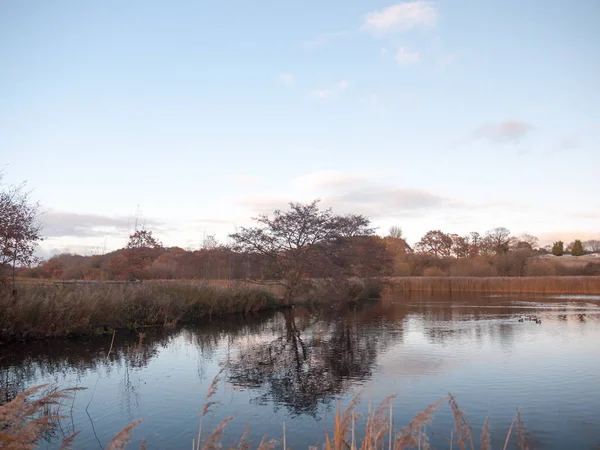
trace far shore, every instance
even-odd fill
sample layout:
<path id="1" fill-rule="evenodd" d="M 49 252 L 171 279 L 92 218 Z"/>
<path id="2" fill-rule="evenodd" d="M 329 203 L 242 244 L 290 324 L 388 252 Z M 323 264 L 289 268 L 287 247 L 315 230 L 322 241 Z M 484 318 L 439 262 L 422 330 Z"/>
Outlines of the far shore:
<path id="1" fill-rule="evenodd" d="M 113 282 L 19 279 L 15 295 L 8 289 L 0 290 L 0 340 L 4 342 L 22 340 L 112 333 L 116 329 L 138 329 L 155 326 L 170 327 L 185 323 L 192 323 L 204 317 L 229 314 L 242 314 L 264 310 L 285 308 L 291 305 L 283 300 L 285 291 L 283 286 L 272 281 L 256 283 L 242 280 L 149 280 L 133 282 Z M 410 294 L 447 296 L 449 301 L 457 296 L 485 294 L 600 295 L 600 276 L 549 276 L 543 277 L 404 277 L 353 279 L 332 289 L 332 285 L 313 278 L 306 293 L 293 299 L 292 304 L 323 304 L 337 306 L 368 299 L 385 298 L 401 298 Z"/>

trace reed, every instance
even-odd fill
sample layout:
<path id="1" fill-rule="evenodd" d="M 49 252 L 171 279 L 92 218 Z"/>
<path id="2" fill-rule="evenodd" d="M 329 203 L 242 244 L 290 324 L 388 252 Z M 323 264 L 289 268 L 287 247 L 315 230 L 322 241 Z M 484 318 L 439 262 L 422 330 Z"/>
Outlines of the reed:
<path id="1" fill-rule="evenodd" d="M 465 413 L 458 406 L 453 396 L 449 395 L 430 405 L 415 416 L 407 426 L 394 430 L 392 419 L 392 396 L 388 397 L 375 409 L 368 409 L 361 441 L 357 438 L 356 419 L 361 417 L 354 412 L 359 403 L 359 396 L 354 397 L 343 411 L 339 402 L 333 424 L 333 435 L 326 434 L 323 450 L 379 450 L 430 449 L 428 427 L 433 421 L 435 412 L 447 401 L 453 414 L 455 425 L 446 439 L 449 447 L 463 450 L 475 450 L 471 426 Z M 25 391 L 9 403 L 0 406 L 0 448 L 14 450 L 27 450 L 35 448 L 47 433 L 57 426 L 56 422 L 61 416 L 48 412 L 48 405 L 60 405 L 60 400 L 72 395 L 72 389 L 62 390 L 46 386 L 38 386 Z M 204 433 L 203 419 L 217 403 L 212 400 L 217 390 L 218 374 L 210 385 L 201 413 L 197 436 L 192 443 L 192 450 L 215 450 L 225 448 L 222 443 L 226 427 L 234 418 L 229 416 L 215 426 L 210 433 Z M 518 409 L 504 440 L 504 450 L 511 441 L 521 450 L 529 449 L 525 428 Z M 107 446 L 110 450 L 124 449 L 131 439 L 133 429 L 142 421 L 138 420 L 130 423 L 114 436 Z M 488 418 L 482 428 L 480 449 L 490 449 L 490 423 Z M 266 435 L 257 446 L 257 450 L 275 450 L 281 441 L 276 439 L 267 440 Z M 231 450 L 250 450 L 247 426 L 237 446 L 227 447 Z M 76 439 L 76 433 L 65 438 L 60 449 L 69 449 Z M 284 444 L 283 450 L 287 450 L 284 424 L 282 440 Z M 146 441 L 142 441 L 141 448 L 147 449 Z M 516 437 L 512 431 L 516 423 L 517 428 Z"/>
<path id="2" fill-rule="evenodd" d="M 250 312 L 277 307 L 279 303 L 275 296 L 266 289 L 251 287 L 217 287 L 199 284 L 183 283 L 158 283 L 150 282 L 135 284 L 108 284 L 82 285 L 36 284 L 20 286 L 16 298 L 9 290 L 0 290 L 0 340 L 6 341 L 33 338 L 61 337 L 76 335 L 110 333 L 114 330 L 127 328 L 134 329 L 151 326 L 171 326 L 194 321 L 206 316 Z"/>
<path id="3" fill-rule="evenodd" d="M 546 277 L 398 277 L 386 278 L 387 286 L 386 294 L 403 294 L 412 292 L 438 294 L 468 293 L 529 294 L 600 294 L 600 276 L 548 276 Z"/>

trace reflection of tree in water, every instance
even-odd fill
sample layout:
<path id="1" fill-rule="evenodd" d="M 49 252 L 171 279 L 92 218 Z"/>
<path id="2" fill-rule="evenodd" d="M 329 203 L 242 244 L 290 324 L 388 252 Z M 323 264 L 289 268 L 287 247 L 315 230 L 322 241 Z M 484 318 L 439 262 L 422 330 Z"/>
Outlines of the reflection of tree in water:
<path id="1" fill-rule="evenodd" d="M 107 361 L 107 354 L 112 340 L 112 336 L 103 336 L 90 339 L 61 339 L 6 346 L 3 350 L 3 357 L 0 361 L 0 391 L 3 395 L 0 399 L 0 403 L 10 401 L 15 395 L 43 378 L 50 378 L 57 384 L 61 378 L 69 378 L 71 382 L 79 384 L 83 378 L 92 373 L 102 373 L 109 374 L 117 367 L 139 368 L 145 366 L 156 353 L 158 348 L 168 346 L 173 336 L 160 332 L 147 333 L 143 346 L 138 346 L 138 336 L 132 333 L 116 333 L 111 353 Z"/>
<path id="2" fill-rule="evenodd" d="M 212 359 L 216 349 L 226 338 L 232 342 L 249 334 L 263 332 L 271 314 L 254 316 L 233 316 L 219 320 L 207 320 L 187 329 L 167 331 L 159 329 L 146 329 L 142 335 L 133 332 L 121 331 L 116 333 L 111 352 L 107 361 L 107 354 L 111 347 L 112 335 L 90 338 L 49 340 L 3 346 L 0 361 L 0 404 L 7 402 L 42 378 L 51 379 L 57 383 L 62 378 L 80 386 L 83 379 L 91 374 L 97 374 L 102 377 L 116 371 L 123 373 L 124 396 L 126 403 L 135 389 L 131 374 L 147 366 L 158 354 L 161 348 L 173 347 L 180 344 L 180 339 L 193 344 L 199 350 L 198 365 L 200 375 L 205 361 Z"/>
<path id="3" fill-rule="evenodd" d="M 265 335 L 253 342 L 250 338 L 226 364 L 228 381 L 236 387 L 258 389 L 264 392 L 252 401 L 261 404 L 272 402 L 276 405 L 284 405 L 294 414 L 308 414 L 315 417 L 320 404 L 327 404 L 337 395 L 346 391 L 353 382 L 364 380 L 371 375 L 379 353 L 397 340 L 402 338 L 401 328 L 387 324 L 377 312 L 380 305 L 374 308 L 342 314 L 337 317 L 301 317 L 303 310 L 284 310 L 273 322 L 274 336 L 265 341 Z"/>

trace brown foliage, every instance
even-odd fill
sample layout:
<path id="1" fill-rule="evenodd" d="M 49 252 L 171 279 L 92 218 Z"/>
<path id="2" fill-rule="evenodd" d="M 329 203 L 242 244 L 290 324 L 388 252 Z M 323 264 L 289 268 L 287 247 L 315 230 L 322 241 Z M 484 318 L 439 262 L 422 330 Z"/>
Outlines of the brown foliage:
<path id="1" fill-rule="evenodd" d="M 257 226 L 249 228 L 242 227 L 235 233 L 230 236 L 236 243 L 236 248 L 247 253 L 258 253 L 268 260 L 273 271 L 269 276 L 280 281 L 286 289 L 285 301 L 289 303 L 297 291 L 303 288 L 305 275 L 316 268 L 325 277 L 344 275 L 344 269 L 357 264 L 358 260 L 355 256 L 360 247 L 359 243 L 369 243 L 361 249 L 372 248 L 372 241 L 358 240 L 357 237 L 368 237 L 375 232 L 369 226 L 370 222 L 366 217 L 359 215 L 338 216 L 332 213 L 331 209 L 318 210 L 319 199 L 308 204 L 290 203 L 288 211 L 275 210 L 271 218 L 265 214 L 256 218 Z"/>
<path id="2" fill-rule="evenodd" d="M 426 233 L 416 245 L 417 251 L 438 258 L 450 257 L 452 254 L 453 240 L 451 236 L 439 230 L 433 230 Z"/>
<path id="3" fill-rule="evenodd" d="M 41 225 L 39 221 L 39 204 L 30 202 L 29 193 L 24 190 L 24 185 L 3 188 L 0 192 L 0 276 L 3 270 L 10 266 L 21 265 L 30 266 L 35 260 L 34 251 L 38 242 L 42 240 L 41 233 Z M 3 175 L 0 172 L 0 183 Z"/>
<path id="4" fill-rule="evenodd" d="M 9 291 L 0 292 L 0 340 L 10 340 L 32 338 L 59 337 L 103 332 L 119 328 L 172 324 L 190 322 L 205 316 L 234 313 L 245 313 L 274 307 L 278 302 L 273 294 L 265 288 L 236 286 L 221 288 L 209 286 L 205 284 L 147 282 L 136 284 L 55 285 L 49 284 L 28 285 L 20 287 L 18 302 L 11 301 Z"/>
<path id="5" fill-rule="evenodd" d="M 463 259 L 455 261 L 450 268 L 450 275 L 454 277 L 492 277 L 498 275 L 497 269 L 491 264 L 487 258 L 480 257 L 469 259 Z"/>
<path id="6" fill-rule="evenodd" d="M 550 277 L 401 277 L 389 278 L 385 281 L 390 282 L 389 294 L 401 294 L 411 292 L 442 293 L 446 294 L 467 292 L 474 293 L 511 293 L 518 294 L 522 293 L 549 294 L 600 294 L 600 276 L 572 276 L 566 277 L 552 276 Z"/>
<path id="7" fill-rule="evenodd" d="M 425 269 L 423 275 L 427 277 L 440 277 L 447 276 L 447 273 L 443 271 L 443 270 L 436 266 L 432 266 L 434 267 L 429 267 Z"/>
<path id="8" fill-rule="evenodd" d="M 71 397 L 75 391 L 83 389 L 77 388 L 58 390 L 55 386 L 41 385 L 29 389 L 19 394 L 10 402 L 0 406 L 0 446 L 5 449 L 12 450 L 32 449 L 38 444 L 44 433 L 53 430 L 61 416 L 57 413 L 62 400 Z M 67 446 L 73 440 L 74 436 L 66 438 Z"/>

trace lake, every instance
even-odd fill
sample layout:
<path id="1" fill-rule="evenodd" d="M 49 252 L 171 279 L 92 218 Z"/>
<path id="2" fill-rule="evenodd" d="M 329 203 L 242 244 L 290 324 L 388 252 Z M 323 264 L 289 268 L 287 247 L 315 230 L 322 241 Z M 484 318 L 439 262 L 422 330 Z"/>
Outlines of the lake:
<path id="1" fill-rule="evenodd" d="M 491 416 L 492 448 L 501 448 L 518 406 L 532 449 L 597 449 L 600 444 L 600 296 L 511 297 L 501 296 L 444 298 L 415 297 L 374 302 L 346 308 L 342 311 L 296 309 L 243 317 L 237 316 L 208 320 L 195 326 L 168 331 L 147 329 L 142 336 L 132 332 L 117 332 L 111 349 L 111 336 L 0 346 L 0 401 L 5 401 L 26 388 L 41 383 L 56 383 L 62 387 L 87 386 L 65 405 L 61 428 L 39 448 L 58 449 L 62 435 L 80 431 L 74 447 L 80 449 L 104 448 L 112 436 L 133 420 L 145 419 L 134 431 L 130 448 L 137 448 L 144 437 L 150 449 L 189 448 L 198 431 L 198 422 L 210 382 L 222 370 L 214 400 L 220 402 L 205 419 L 205 431 L 226 417 L 236 416 L 227 427 L 223 446 L 237 442 L 247 424 L 254 449 L 264 435 L 281 440 L 284 421 L 288 448 L 300 449 L 322 444 L 331 426 L 338 400 L 344 407 L 359 392 L 362 400 L 356 411 L 366 414 L 370 403 L 376 407 L 387 395 L 394 395 L 393 415 L 396 428 L 407 425 L 414 415 L 450 392 L 469 418 L 477 448 L 483 422 Z M 433 446 L 446 449 L 454 418 L 446 402 L 436 413 L 433 425 L 428 427 Z M 542 324 L 518 319 L 530 315 L 540 317 Z M 358 437 L 364 431 L 357 419 Z"/>

